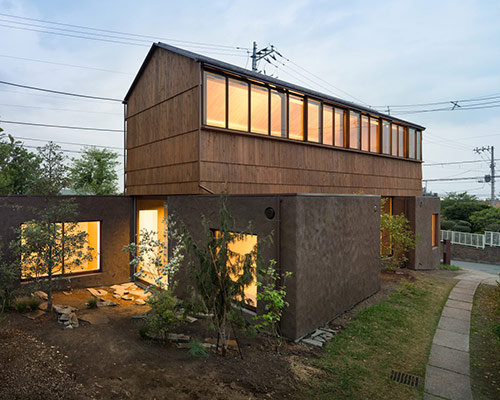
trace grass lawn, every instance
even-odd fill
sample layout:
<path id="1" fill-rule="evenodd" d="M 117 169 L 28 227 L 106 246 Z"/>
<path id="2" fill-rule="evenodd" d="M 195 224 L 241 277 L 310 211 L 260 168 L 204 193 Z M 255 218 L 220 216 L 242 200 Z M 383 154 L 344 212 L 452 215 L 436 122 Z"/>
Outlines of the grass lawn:
<path id="1" fill-rule="evenodd" d="M 360 312 L 341 334 L 337 335 L 327 346 L 322 357 L 314 363 L 324 371 L 323 377 L 310 379 L 304 393 L 304 398 L 315 399 L 421 399 L 423 395 L 423 379 L 418 388 L 410 387 L 390 380 L 391 370 L 401 371 L 423 378 L 433 337 L 444 304 L 455 281 L 426 273 L 418 273 L 414 282 L 402 282 L 387 299 Z"/>
<path id="2" fill-rule="evenodd" d="M 486 285 L 480 285 L 476 292 L 471 319 L 471 381 L 474 398 L 478 400 L 487 399 L 500 399 L 500 290 L 498 287 Z"/>

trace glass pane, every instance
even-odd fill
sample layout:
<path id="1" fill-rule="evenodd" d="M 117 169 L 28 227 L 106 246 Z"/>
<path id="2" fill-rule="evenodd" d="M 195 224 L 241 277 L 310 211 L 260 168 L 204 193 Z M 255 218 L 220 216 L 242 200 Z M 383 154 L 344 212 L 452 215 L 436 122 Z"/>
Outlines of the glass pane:
<path id="1" fill-rule="evenodd" d="M 408 141 L 408 157 L 414 159 L 415 157 L 415 129 L 409 128 Z"/>
<path id="2" fill-rule="evenodd" d="M 421 131 L 416 131 L 416 158 L 417 160 L 421 160 Z"/>
<path id="3" fill-rule="evenodd" d="M 228 79 L 229 90 L 228 95 L 228 101 L 229 121 L 228 128 L 243 131 L 248 131 L 248 84 L 238 80 Z"/>
<path id="4" fill-rule="evenodd" d="M 226 88 L 225 77 L 211 73 L 205 71 L 204 76 L 204 108 L 205 112 L 204 119 L 204 124 L 221 127 L 225 127 L 226 125 L 225 121 L 226 117 Z"/>
<path id="5" fill-rule="evenodd" d="M 382 125 L 382 152 L 385 154 L 390 154 L 390 123 L 387 121 L 383 120 Z"/>
<path id="6" fill-rule="evenodd" d="M 333 108 L 329 106 L 325 105 L 323 107 L 323 144 L 332 145 L 333 145 Z"/>
<path id="7" fill-rule="evenodd" d="M 349 147 L 355 149 L 359 149 L 360 147 L 360 117 L 359 113 L 351 112 L 350 111 L 350 116 L 349 123 L 350 121 L 349 130 Z"/>
<path id="8" fill-rule="evenodd" d="M 321 105 L 319 102 L 312 100 L 308 100 L 308 141 L 312 142 L 321 143 L 321 131 L 320 122 L 321 114 L 320 116 L 321 110 Z"/>
<path id="9" fill-rule="evenodd" d="M 269 111 L 268 107 L 269 101 L 269 96 L 268 89 L 255 85 L 251 85 L 251 132 L 264 134 L 268 134 L 269 129 L 268 124 L 268 117 Z"/>
<path id="10" fill-rule="evenodd" d="M 100 222 L 96 221 L 92 221 L 88 222 L 79 222 L 75 224 L 64 223 L 65 232 L 71 229 L 71 235 L 75 235 L 84 232 L 87 234 L 87 241 L 82 250 L 83 254 L 88 254 L 89 252 L 93 260 L 85 260 L 79 264 L 75 262 L 76 257 L 70 258 L 66 258 L 64 261 L 64 273 L 75 273 L 95 270 L 99 270 L 100 266 Z"/>
<path id="11" fill-rule="evenodd" d="M 374 118 L 370 118 L 370 151 L 375 153 L 379 152 L 379 120 Z"/>
<path id="12" fill-rule="evenodd" d="M 397 156 L 398 142 L 398 126 L 393 124 L 392 127 L 392 137 L 391 154 L 395 156 L 396 154 Z"/>
<path id="13" fill-rule="evenodd" d="M 398 156 L 403 157 L 404 157 L 404 127 L 399 127 L 398 131 L 399 135 L 398 140 Z"/>
<path id="14" fill-rule="evenodd" d="M 289 139 L 303 140 L 304 136 L 304 102 L 302 98 L 296 96 L 290 95 L 289 98 Z"/>
<path id="15" fill-rule="evenodd" d="M 341 109 L 335 109 L 335 146 L 344 147 L 344 129 L 345 111 Z"/>
<path id="16" fill-rule="evenodd" d="M 271 90 L 271 135 L 276 136 L 282 137 L 286 137 L 286 94 L 273 90 Z"/>
<path id="17" fill-rule="evenodd" d="M 369 118 L 366 116 L 362 116 L 362 125 L 361 140 L 362 146 L 361 144 L 361 149 L 365 151 L 369 151 L 369 138 L 370 140 L 369 133 Z"/>

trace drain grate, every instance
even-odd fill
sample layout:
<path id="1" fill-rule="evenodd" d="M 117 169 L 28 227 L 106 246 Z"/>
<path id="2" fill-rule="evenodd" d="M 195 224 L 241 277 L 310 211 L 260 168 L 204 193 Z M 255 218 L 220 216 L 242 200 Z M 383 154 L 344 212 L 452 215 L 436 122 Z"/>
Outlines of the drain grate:
<path id="1" fill-rule="evenodd" d="M 399 383 L 400 383 L 414 387 L 416 387 L 419 385 L 420 377 L 397 371 L 392 370 L 390 378 L 395 381 Z"/>

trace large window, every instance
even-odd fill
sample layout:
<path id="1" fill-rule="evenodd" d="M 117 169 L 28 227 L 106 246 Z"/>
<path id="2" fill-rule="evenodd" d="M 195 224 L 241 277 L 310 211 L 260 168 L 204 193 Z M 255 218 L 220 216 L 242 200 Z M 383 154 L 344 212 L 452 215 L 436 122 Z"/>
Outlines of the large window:
<path id="1" fill-rule="evenodd" d="M 320 127 L 321 119 L 321 103 L 313 100 L 308 100 L 308 141 L 312 142 L 321 143 L 321 125 Z"/>
<path id="2" fill-rule="evenodd" d="M 293 95 L 289 95 L 289 139 L 304 140 L 304 102 L 302 98 Z"/>
<path id="3" fill-rule="evenodd" d="M 335 132 L 334 130 L 335 140 L 334 145 L 340 147 L 344 147 L 345 144 L 344 139 L 344 127 L 345 115 L 345 111 L 341 109 L 335 109 Z"/>
<path id="4" fill-rule="evenodd" d="M 390 139 L 390 122 L 383 120 L 382 123 L 382 153 L 385 154 L 390 154 L 390 148 L 391 144 Z"/>
<path id="5" fill-rule="evenodd" d="M 349 115 L 349 147 L 353 149 L 359 149 L 360 147 L 360 117 L 359 113 L 353 112 L 351 111 Z"/>
<path id="6" fill-rule="evenodd" d="M 416 131 L 416 158 L 417 160 L 421 160 L 422 158 L 421 149 L 422 145 L 421 138 L 421 131 Z"/>
<path id="7" fill-rule="evenodd" d="M 408 158 L 410 158 L 414 159 L 415 157 L 415 129 L 410 128 L 408 131 Z"/>
<path id="8" fill-rule="evenodd" d="M 395 156 L 397 155 L 398 145 L 398 126 L 394 124 L 392 124 L 392 137 L 391 150 L 391 154 Z"/>
<path id="9" fill-rule="evenodd" d="M 329 145 L 333 145 L 333 109 L 332 107 L 327 105 L 323 105 L 323 144 Z"/>
<path id="10" fill-rule="evenodd" d="M 269 90 L 263 87 L 255 85 L 251 85 L 251 126 L 250 131 L 256 133 L 264 134 L 268 134 L 269 130 L 268 122 L 269 110 Z"/>
<path id="11" fill-rule="evenodd" d="M 370 143 L 370 135 L 369 130 L 370 126 L 369 125 L 369 118 L 366 116 L 362 116 L 361 133 L 361 149 L 364 151 L 369 151 Z"/>
<path id="12" fill-rule="evenodd" d="M 404 150 L 405 146 L 404 139 L 404 127 L 400 126 L 398 129 L 398 156 L 400 157 L 404 157 Z"/>
<path id="13" fill-rule="evenodd" d="M 248 131 L 248 118 L 249 120 L 248 111 L 249 113 L 248 102 L 249 98 L 248 93 L 248 84 L 238 80 L 228 79 L 228 109 L 229 119 L 228 128 L 243 131 Z"/>
<path id="14" fill-rule="evenodd" d="M 204 106 L 204 123 L 208 125 L 220 127 L 226 127 L 226 81 L 225 77 L 213 73 L 205 72 L 204 75 L 204 97 L 205 101 Z"/>
<path id="15" fill-rule="evenodd" d="M 286 94 L 275 90 L 271 90 L 271 135 L 276 136 L 282 137 L 286 137 Z"/>
<path id="16" fill-rule="evenodd" d="M 380 152 L 380 145 L 379 126 L 379 120 L 375 118 L 370 118 L 370 151 L 376 153 Z"/>

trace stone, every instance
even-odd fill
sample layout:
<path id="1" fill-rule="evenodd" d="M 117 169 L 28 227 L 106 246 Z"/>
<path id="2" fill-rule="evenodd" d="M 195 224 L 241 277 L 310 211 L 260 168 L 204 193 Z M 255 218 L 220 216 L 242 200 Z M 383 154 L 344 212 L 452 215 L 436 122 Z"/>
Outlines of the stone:
<path id="1" fill-rule="evenodd" d="M 117 306 L 117 303 L 113 302 L 114 301 L 108 300 L 98 299 L 97 304 L 98 307 L 113 306 Z"/>
<path id="2" fill-rule="evenodd" d="M 73 329 L 73 327 L 70 323 L 69 325 L 67 325 L 66 324 L 65 329 Z"/>
<path id="3" fill-rule="evenodd" d="M 450 331 L 443 330 L 438 328 L 435 333 L 433 343 L 438 345 L 466 352 L 470 351 L 469 350 L 469 335 L 466 335 Z"/>
<path id="4" fill-rule="evenodd" d="M 470 375 L 469 354 L 465 352 L 433 344 L 431 350 L 429 358 L 429 365 L 445 369 L 466 375 Z"/>
<path id="5" fill-rule="evenodd" d="M 122 297 L 122 295 L 118 294 L 114 294 L 113 296 L 114 298 L 118 298 L 118 299 Z"/>
<path id="6" fill-rule="evenodd" d="M 464 320 L 470 322 L 470 313 L 469 311 L 445 306 L 442 312 L 442 316 Z"/>
<path id="7" fill-rule="evenodd" d="M 451 299 L 448 299 L 445 305 L 445 306 L 470 311 L 472 310 L 472 303 L 468 302 L 459 301 Z"/>
<path id="8" fill-rule="evenodd" d="M 71 294 L 71 292 L 65 291 L 62 292 L 62 293 L 67 296 L 70 296 Z"/>
<path id="9" fill-rule="evenodd" d="M 167 335 L 167 339 L 170 341 L 177 343 L 186 343 L 190 341 L 190 337 L 189 336 L 182 334 L 170 333 Z"/>
<path id="10" fill-rule="evenodd" d="M 39 297 L 40 299 L 44 300 L 48 300 L 48 294 L 43 291 L 37 291 L 33 294 Z"/>
<path id="11" fill-rule="evenodd" d="M 65 305 L 61 305 L 55 304 L 53 307 L 54 311 L 59 314 L 67 314 L 72 312 L 77 311 L 77 309 L 73 307 Z"/>
<path id="12" fill-rule="evenodd" d="M 467 335 L 470 333 L 470 325 L 469 321 L 453 318 L 442 316 L 439 322 L 438 327 L 441 329 Z"/>
<path id="13" fill-rule="evenodd" d="M 322 341 L 307 338 L 302 340 L 302 342 L 306 344 L 318 347 L 322 347 L 323 346 L 323 342 Z"/>
<path id="14" fill-rule="evenodd" d="M 98 289 L 97 291 L 99 295 L 100 296 L 104 296 L 108 294 L 108 292 L 107 291 L 102 289 Z"/>
<path id="15" fill-rule="evenodd" d="M 428 365 L 426 370 L 425 383 L 425 392 L 437 396 L 450 399 L 459 400 L 472 400 L 472 396 L 470 382 L 470 378 L 465 375 Z"/>
<path id="16" fill-rule="evenodd" d="M 63 322 L 71 320 L 70 319 L 70 315 L 72 314 L 68 313 L 62 313 L 59 318 L 59 322 Z"/>
<path id="17" fill-rule="evenodd" d="M 25 314 L 26 317 L 30 319 L 34 320 L 40 317 L 40 316 L 45 314 L 45 312 L 39 309 L 34 311 L 33 311 L 27 314 Z"/>
<path id="18" fill-rule="evenodd" d="M 122 300 L 131 301 L 129 300 L 134 300 L 134 297 L 127 295 L 125 295 L 121 297 Z"/>
<path id="19" fill-rule="evenodd" d="M 187 316 L 186 319 L 187 322 L 189 323 L 193 323 L 197 321 L 198 319 L 191 316 Z"/>
<path id="20" fill-rule="evenodd" d="M 92 288 L 87 288 L 87 289 L 92 295 L 96 297 L 100 297 L 100 295 L 98 291 Z"/>
<path id="21" fill-rule="evenodd" d="M 48 307 L 48 302 L 44 302 L 40 304 L 38 308 L 41 310 L 46 311 L 47 311 Z"/>
<path id="22" fill-rule="evenodd" d="M 79 326 L 78 318 L 77 317 L 75 313 L 71 313 L 70 316 L 69 323 L 75 328 Z"/>
<path id="23" fill-rule="evenodd" d="M 147 303 L 142 299 L 137 299 L 136 301 L 135 299 L 135 304 L 140 305 L 144 305 Z"/>

